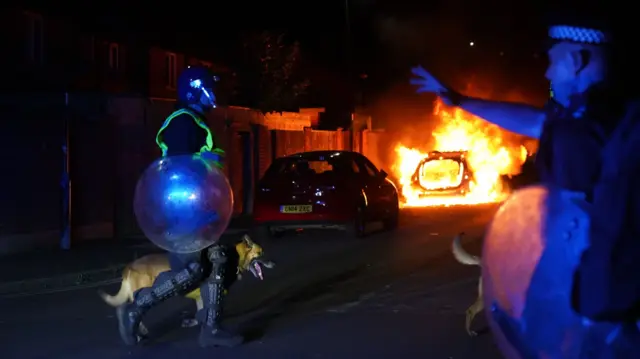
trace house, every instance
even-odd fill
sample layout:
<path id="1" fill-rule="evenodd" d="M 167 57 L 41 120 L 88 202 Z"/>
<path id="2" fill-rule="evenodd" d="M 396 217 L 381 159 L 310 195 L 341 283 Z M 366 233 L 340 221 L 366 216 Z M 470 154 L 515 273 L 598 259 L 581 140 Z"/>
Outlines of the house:
<path id="1" fill-rule="evenodd" d="M 7 74 L 2 83 L 8 89 L 19 91 L 85 91 L 147 96 L 158 98 L 175 98 L 175 84 L 180 71 L 188 65 L 205 65 L 220 74 L 231 73 L 229 69 L 215 64 L 211 61 L 180 53 L 142 37 L 115 30 L 105 31 L 97 26 L 82 25 L 68 19 L 63 15 L 49 15 L 39 12 L 15 9 L 3 12 L 0 16 L 0 36 L 5 44 L 0 62 Z"/>
<path id="2" fill-rule="evenodd" d="M 235 196 L 235 214 L 251 214 L 255 185 L 274 157 L 315 148 L 344 147 L 344 135 L 322 131 L 313 134 L 310 127 L 316 125 L 324 108 L 303 109 L 295 113 L 263 113 L 252 109 L 227 106 L 235 78 L 233 71 L 199 54 L 168 44 L 155 43 L 150 39 L 90 23 L 73 21 L 60 14 L 49 15 L 33 11 L 14 10 L 0 14 L 0 36 L 6 45 L 0 63 L 5 69 L 2 85 L 9 89 L 0 98 L 5 117 L 12 120 L 4 121 L 0 149 L 1 153 L 20 153 L 20 156 L 9 156 L 2 165 L 12 175 L 3 177 L 2 186 L 14 189 L 6 193 L 0 208 L 0 255 L 57 244 L 60 235 L 61 189 L 62 168 L 68 164 L 72 186 L 72 230 L 74 243 L 92 238 L 130 238 L 139 233 L 131 204 L 140 173 L 159 155 L 154 136 L 162 121 L 173 111 L 177 78 L 183 67 L 199 65 L 206 66 L 221 77 L 215 93 L 222 106 L 207 114 L 207 122 L 216 136 L 216 141 L 226 152 L 226 171 Z"/>
<path id="3" fill-rule="evenodd" d="M 72 21 L 64 15 L 14 9 L 0 13 L 0 38 L 5 46 L 0 62 L 5 72 L 1 84 L 7 89 L 0 98 L 5 118 L 0 149 L 4 153 L 20 153 L 20 156 L 9 156 L 3 165 L 13 175 L 4 177 L 1 185 L 15 189 L 4 197 L 0 211 L 0 252 L 15 252 L 37 247 L 41 244 L 55 244 L 60 231 L 61 195 L 61 179 L 63 164 L 69 164 L 73 187 L 73 205 L 72 226 L 78 238 L 101 238 L 114 237 L 135 220 L 131 211 L 132 193 L 140 171 L 157 155 L 154 137 L 159 124 L 172 111 L 177 75 L 189 63 L 217 67 L 212 61 L 170 50 L 169 46 L 155 45 L 149 39 L 87 23 Z M 25 198 L 20 193 L 33 194 Z"/>

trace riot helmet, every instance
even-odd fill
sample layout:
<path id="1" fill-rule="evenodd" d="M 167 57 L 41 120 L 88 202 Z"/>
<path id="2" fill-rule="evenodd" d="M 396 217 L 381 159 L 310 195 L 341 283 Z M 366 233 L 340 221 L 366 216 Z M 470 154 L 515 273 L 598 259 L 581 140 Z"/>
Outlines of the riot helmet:
<path id="1" fill-rule="evenodd" d="M 217 107 L 217 103 L 215 95 L 213 91 L 215 83 L 218 81 L 218 77 L 213 74 L 208 68 L 200 66 L 188 66 L 180 75 L 177 82 L 177 99 L 179 103 L 186 106 L 193 105 L 199 106 L 206 110 Z"/>

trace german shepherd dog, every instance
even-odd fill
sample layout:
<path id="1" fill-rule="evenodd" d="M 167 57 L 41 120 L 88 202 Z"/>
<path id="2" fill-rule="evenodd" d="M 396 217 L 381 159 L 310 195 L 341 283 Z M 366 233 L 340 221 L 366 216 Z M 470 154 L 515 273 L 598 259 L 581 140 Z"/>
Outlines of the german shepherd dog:
<path id="1" fill-rule="evenodd" d="M 462 248 L 461 239 L 464 233 L 461 233 L 454 237 L 452 245 L 452 251 L 453 255 L 458 262 L 467 265 L 481 266 L 481 261 L 480 257 L 471 255 Z M 477 332 L 471 330 L 471 325 L 474 317 L 484 309 L 484 306 L 482 290 L 482 276 L 479 277 L 478 291 L 478 295 L 475 301 L 466 311 L 466 315 L 465 328 L 469 336 L 476 336 Z"/>

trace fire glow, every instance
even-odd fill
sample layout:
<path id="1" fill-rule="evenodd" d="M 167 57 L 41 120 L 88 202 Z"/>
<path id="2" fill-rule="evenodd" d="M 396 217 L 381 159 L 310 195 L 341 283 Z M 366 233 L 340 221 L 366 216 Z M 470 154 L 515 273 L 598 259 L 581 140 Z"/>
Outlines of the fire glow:
<path id="1" fill-rule="evenodd" d="M 499 202 L 506 198 L 510 192 L 502 184 L 501 175 L 513 175 L 518 174 L 527 156 L 527 152 L 524 146 L 511 144 L 506 139 L 507 135 L 506 131 L 458 108 L 448 108 L 438 100 L 433 113 L 441 122 L 433 132 L 434 149 L 407 148 L 400 143 L 395 146 L 396 158 L 392 169 L 401 186 L 404 207 L 414 207 L 464 205 Z M 473 174 L 467 193 L 462 194 L 442 195 L 425 195 L 422 189 L 412 185 L 412 178 L 420 162 L 429 156 L 430 151 L 466 151 L 464 157 Z M 450 160 L 428 162 L 429 167 L 422 171 L 419 180 L 422 187 L 432 188 L 445 187 L 461 178 L 459 174 L 455 174 L 457 168 L 452 168 Z M 443 184 L 443 177 L 449 177 L 448 182 Z M 434 171 L 441 175 L 433 176 Z M 434 181 L 431 185 L 427 182 Z"/>

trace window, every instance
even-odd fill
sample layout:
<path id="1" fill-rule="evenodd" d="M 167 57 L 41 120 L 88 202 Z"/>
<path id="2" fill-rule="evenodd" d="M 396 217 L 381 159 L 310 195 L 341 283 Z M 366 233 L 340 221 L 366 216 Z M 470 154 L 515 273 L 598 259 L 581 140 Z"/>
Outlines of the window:
<path id="1" fill-rule="evenodd" d="M 112 43 L 110 44 L 109 45 L 109 66 L 111 70 L 119 70 L 120 68 L 120 60 L 119 45 L 116 43 Z"/>
<path id="2" fill-rule="evenodd" d="M 305 168 L 308 168 L 316 174 L 320 174 L 331 171 L 335 168 L 333 164 L 327 161 L 321 160 L 317 160 L 315 161 L 306 161 L 307 165 L 305 167 L 304 164 L 306 162 L 299 162 L 299 166 L 298 169 L 302 172 Z"/>
<path id="3" fill-rule="evenodd" d="M 359 162 L 360 162 L 362 166 L 365 170 L 367 174 L 368 175 L 372 177 L 378 176 L 378 171 L 374 165 L 368 160 L 365 158 L 361 158 Z"/>
<path id="4" fill-rule="evenodd" d="M 433 159 L 422 164 L 419 173 L 419 182 L 421 187 L 428 189 L 440 189 L 456 187 L 460 185 L 463 178 L 464 168 L 462 163 L 454 159 Z"/>
<path id="5" fill-rule="evenodd" d="M 356 161 L 355 160 L 351 160 L 351 165 L 353 172 L 358 174 L 362 171 L 360 171 L 360 167 Z"/>
<path id="6" fill-rule="evenodd" d="M 325 160 L 319 159 L 296 159 L 286 158 L 284 159 L 276 160 L 270 167 L 265 175 L 265 178 L 272 178 L 276 177 L 278 178 L 294 176 L 306 177 L 307 176 L 313 176 L 334 170 L 334 168 L 332 164 Z"/>
<path id="7" fill-rule="evenodd" d="M 28 26 L 27 33 L 28 38 L 27 40 L 28 46 L 27 50 L 28 59 L 34 64 L 43 64 L 44 60 L 44 43 L 43 39 L 44 35 L 44 23 L 41 15 L 32 13 L 26 13 Z"/>
<path id="8" fill-rule="evenodd" d="M 167 53 L 165 57 L 165 84 L 170 88 L 175 88 L 176 86 L 177 69 L 176 62 L 176 54 L 172 53 Z"/>

